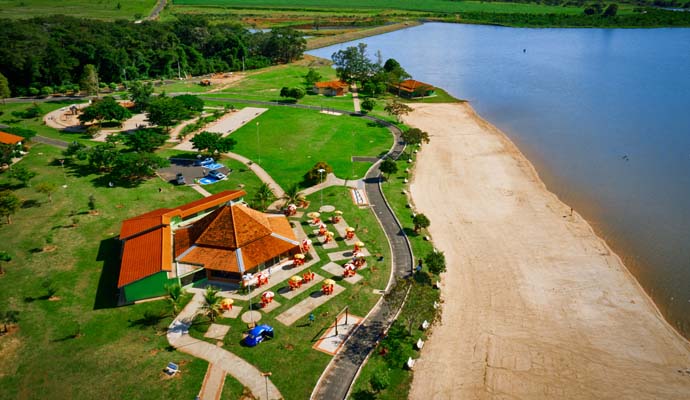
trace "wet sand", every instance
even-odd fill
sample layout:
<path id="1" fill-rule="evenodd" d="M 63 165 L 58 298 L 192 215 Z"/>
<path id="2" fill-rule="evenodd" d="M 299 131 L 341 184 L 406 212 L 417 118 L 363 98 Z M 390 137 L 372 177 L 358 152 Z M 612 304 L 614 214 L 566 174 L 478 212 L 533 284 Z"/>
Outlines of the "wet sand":
<path id="1" fill-rule="evenodd" d="M 503 133 L 477 116 L 468 104 L 417 104 L 405 122 L 430 133 L 432 142 L 424 146 L 420 153 L 411 187 L 411 193 L 416 209 L 429 217 L 432 223 L 429 229 L 436 247 L 445 252 L 449 268 L 442 280 L 443 313 L 441 323 L 435 327 L 416 365 L 410 397 L 414 399 L 555 398 L 575 398 L 686 399 L 690 396 L 690 351 L 690 344 L 672 329 L 620 260 L 593 231 L 587 222 L 547 190 L 530 163 Z"/>

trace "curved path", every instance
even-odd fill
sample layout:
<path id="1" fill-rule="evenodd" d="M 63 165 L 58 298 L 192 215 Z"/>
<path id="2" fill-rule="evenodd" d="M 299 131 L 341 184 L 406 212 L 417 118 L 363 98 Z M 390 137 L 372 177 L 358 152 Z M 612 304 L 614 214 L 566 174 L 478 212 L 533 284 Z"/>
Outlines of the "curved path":
<path id="1" fill-rule="evenodd" d="M 283 397 L 270 379 L 263 377 L 258 369 L 241 358 L 230 352 L 207 342 L 191 337 L 188 331 L 194 316 L 203 304 L 203 293 L 197 293 L 190 302 L 175 319 L 168 328 L 167 336 L 168 342 L 178 350 L 208 361 L 211 366 L 209 370 L 214 371 L 221 370 L 219 375 L 230 374 L 243 385 L 250 389 L 253 395 L 260 399 L 265 399 L 264 395 L 268 390 L 268 399 L 278 399 Z M 202 400 L 208 398 L 215 398 L 215 394 L 220 391 L 216 389 L 218 384 L 203 388 L 209 390 L 202 390 Z M 222 384 L 223 378 L 218 383 Z"/>

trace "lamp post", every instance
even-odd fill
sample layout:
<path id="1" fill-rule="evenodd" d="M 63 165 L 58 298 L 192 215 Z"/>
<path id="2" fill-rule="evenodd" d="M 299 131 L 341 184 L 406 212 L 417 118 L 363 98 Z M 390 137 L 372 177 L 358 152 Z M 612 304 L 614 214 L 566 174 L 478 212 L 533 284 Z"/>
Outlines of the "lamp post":
<path id="1" fill-rule="evenodd" d="M 260 374 L 265 378 L 266 397 L 266 399 L 269 399 L 268 384 L 268 377 L 272 376 L 272 373 L 270 372 L 264 372 Z"/>
<path id="2" fill-rule="evenodd" d="M 258 148 L 258 163 L 261 164 L 261 147 L 260 136 L 259 127 L 259 123 L 257 120 L 256 125 L 257 140 Z"/>
<path id="3" fill-rule="evenodd" d="M 320 179 L 320 183 L 323 183 L 323 174 L 325 171 L 324 167 L 317 170 L 318 173 L 319 171 Z M 321 190 L 321 207 L 323 207 L 323 187 Z"/>

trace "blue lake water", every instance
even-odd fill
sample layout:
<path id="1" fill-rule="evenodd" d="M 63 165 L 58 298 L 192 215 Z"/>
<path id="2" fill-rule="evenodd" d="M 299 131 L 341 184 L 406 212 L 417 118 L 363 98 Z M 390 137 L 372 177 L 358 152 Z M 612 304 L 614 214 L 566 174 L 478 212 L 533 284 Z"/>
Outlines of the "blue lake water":
<path id="1" fill-rule="evenodd" d="M 313 55 L 328 58 L 339 49 L 364 41 L 373 60 L 376 51 L 381 51 L 383 59 L 393 57 L 416 79 L 442 87 L 458 98 L 469 100 L 478 113 L 505 132 L 535 165 L 549 189 L 582 214 L 616 251 L 672 324 L 688 338 L 690 334 L 690 29 L 534 29 L 431 23 L 420 26 L 312 51 Z"/>

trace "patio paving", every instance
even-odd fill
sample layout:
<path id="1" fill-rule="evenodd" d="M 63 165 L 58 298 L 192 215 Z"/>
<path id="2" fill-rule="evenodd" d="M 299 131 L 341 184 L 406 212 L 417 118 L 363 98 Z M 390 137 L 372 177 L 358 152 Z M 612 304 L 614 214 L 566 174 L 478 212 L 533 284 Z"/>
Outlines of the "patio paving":
<path id="1" fill-rule="evenodd" d="M 320 290 L 314 292 L 308 297 L 295 305 L 278 316 L 275 319 L 288 326 L 291 325 L 296 321 L 309 313 L 335 296 L 345 291 L 345 287 L 335 284 L 333 294 L 329 295 L 324 295 Z"/>
<path id="2" fill-rule="evenodd" d="M 236 306 L 232 306 L 234 307 L 230 310 L 224 311 L 222 315 L 225 318 L 229 318 L 233 319 L 237 318 L 240 314 L 242 309 L 242 307 Z"/>
<path id="3" fill-rule="evenodd" d="M 345 281 L 351 284 L 357 283 L 359 281 L 364 278 L 360 274 L 356 274 L 353 276 L 345 278 L 343 276 L 343 272 L 344 268 L 340 265 L 333 262 L 330 262 L 321 268 L 334 275 L 342 277 L 344 281 Z"/>
<path id="4" fill-rule="evenodd" d="M 262 315 L 259 311 L 253 310 L 252 311 L 248 311 L 242 314 L 241 319 L 243 322 L 248 323 L 257 322 L 261 320 L 262 316 Z"/>
<path id="5" fill-rule="evenodd" d="M 216 324 L 212 323 L 207 331 L 204 335 L 204 337 L 213 339 L 218 340 L 222 340 L 228 332 L 231 326 Z"/>
<path id="6" fill-rule="evenodd" d="M 326 249 L 330 250 L 338 248 L 338 245 L 335 239 L 335 238 L 330 242 L 329 243 L 325 243 L 324 244 L 326 235 L 322 236 L 318 236 L 318 234 L 319 230 L 317 229 L 312 231 L 323 248 Z"/>
<path id="7" fill-rule="evenodd" d="M 347 316 L 347 323 L 345 323 L 346 315 L 342 314 L 338 319 L 337 335 L 335 326 L 331 325 L 329 328 L 313 346 L 312 348 L 319 351 L 332 355 L 337 354 L 345 341 L 357 326 L 363 321 L 362 317 L 355 316 L 351 314 Z"/>
<path id="8" fill-rule="evenodd" d="M 324 205 L 319 208 L 319 212 L 322 213 L 327 212 L 331 212 L 335 211 L 335 207 L 331 205 Z"/>
<path id="9" fill-rule="evenodd" d="M 360 241 L 356 234 L 356 232 L 352 239 L 345 239 L 346 237 L 346 228 L 350 226 L 344 219 L 341 219 L 338 223 L 334 224 L 333 224 L 338 234 L 342 237 L 344 242 L 349 246 L 353 246 L 356 242 Z"/>
<path id="10" fill-rule="evenodd" d="M 301 243 L 302 240 L 308 237 L 303 227 L 299 222 L 295 221 L 295 226 L 293 226 L 293 230 L 296 236 L 297 240 Z M 320 261 L 320 258 L 313 245 L 312 244 L 309 251 L 308 252 L 312 257 L 313 260 L 316 260 L 316 262 Z"/>
<path id="11" fill-rule="evenodd" d="M 350 259 L 353 257 L 352 249 L 347 249 L 349 250 L 328 253 L 329 259 L 332 261 L 339 261 L 343 260 Z M 362 256 L 366 257 L 371 256 L 371 255 L 366 248 L 362 248 L 360 251 Z"/>
<path id="12" fill-rule="evenodd" d="M 281 306 L 281 303 L 278 302 L 274 300 L 273 301 L 265 306 L 260 308 L 260 310 L 266 313 L 270 312 Z"/>
<path id="13" fill-rule="evenodd" d="M 301 287 L 293 290 L 290 290 L 289 286 L 284 286 L 278 290 L 278 294 L 286 298 L 291 299 L 302 293 L 306 291 L 310 288 L 316 285 L 316 284 L 325 278 L 315 273 L 314 275 L 314 279 L 311 281 L 302 285 Z"/>

